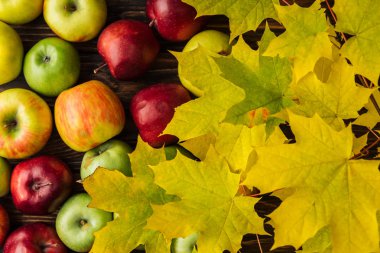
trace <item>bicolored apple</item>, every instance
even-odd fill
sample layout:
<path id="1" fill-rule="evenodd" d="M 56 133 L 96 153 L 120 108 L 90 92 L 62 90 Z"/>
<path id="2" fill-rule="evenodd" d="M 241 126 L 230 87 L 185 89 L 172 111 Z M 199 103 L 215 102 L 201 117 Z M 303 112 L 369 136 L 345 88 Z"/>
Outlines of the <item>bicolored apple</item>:
<path id="1" fill-rule="evenodd" d="M 78 79 L 80 72 L 80 62 L 79 55 L 75 48 L 70 43 L 59 38 L 45 38 L 33 46 L 27 53 L 25 57 L 23 72 L 28 85 L 37 92 L 43 95 L 52 97 L 57 96 L 64 90 L 70 88 Z"/>
<path id="2" fill-rule="evenodd" d="M 14 29 L 8 25 L 0 21 L 0 85 L 7 83 L 17 78 L 21 71 L 22 67 L 23 55 L 24 51 L 22 42 L 20 37 Z"/>
<path id="3" fill-rule="evenodd" d="M 77 252 L 89 252 L 95 240 L 94 233 L 104 227 L 107 223 L 113 219 L 112 213 L 97 209 L 88 207 L 91 201 L 91 197 L 86 193 L 81 193 L 71 197 L 71 198 L 67 200 L 58 213 L 56 221 L 56 229 L 60 238 L 67 247 Z"/>
<path id="4" fill-rule="evenodd" d="M 101 144 L 115 136 L 121 132 L 125 123 L 125 114 L 123 106 L 117 95 L 106 85 L 99 81 L 93 80 L 64 91 L 57 97 L 55 104 L 55 120 L 57 129 L 63 141 L 71 148 L 79 152 L 85 152 Z"/>
<path id="5" fill-rule="evenodd" d="M 124 142 L 119 140 L 114 139 L 108 141 L 97 147 L 86 152 L 84 156 L 81 164 L 80 173 L 82 180 L 94 173 L 98 167 L 102 167 L 111 170 L 118 170 L 127 176 L 132 176 L 131 165 L 129 157 L 129 154 L 132 150 L 130 146 Z"/>
<path id="6" fill-rule="evenodd" d="M 28 23 L 37 18 L 42 12 L 43 4 L 43 0 L 7 0 L 3 1 L 0 1 L 0 20 L 10 24 L 19 25 Z"/>
<path id="7" fill-rule="evenodd" d="M 9 193 L 10 181 L 11 171 L 9 163 L 4 159 L 5 158 L 0 157 L 0 197 L 2 197 L 8 194 Z"/>
<path id="8" fill-rule="evenodd" d="M 81 42 L 90 40 L 96 37 L 106 22 L 107 14 L 107 6 L 105 0 L 45 0 L 44 3 L 43 12 L 44 18 L 49 27 L 60 37 L 71 42 Z"/>
<path id="9" fill-rule="evenodd" d="M 35 154 L 42 149 L 47 142 L 52 132 L 52 114 L 46 102 L 36 94 L 33 92 L 25 89 L 13 88 L 4 91 L 0 93 L 0 156 L 10 159 L 20 159 L 28 157 Z"/>

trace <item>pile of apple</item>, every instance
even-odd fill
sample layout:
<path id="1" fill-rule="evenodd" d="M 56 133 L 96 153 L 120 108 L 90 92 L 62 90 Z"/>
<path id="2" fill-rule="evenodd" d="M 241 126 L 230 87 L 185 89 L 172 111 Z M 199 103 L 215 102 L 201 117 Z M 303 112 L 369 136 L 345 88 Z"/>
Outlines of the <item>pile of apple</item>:
<path id="1" fill-rule="evenodd" d="M 147 16 L 152 20 L 150 24 L 128 19 L 114 22 L 101 31 L 106 22 L 107 10 L 106 0 L 21 0 L 9 1 L 0 1 L 0 84 L 6 84 L 18 77 L 22 71 L 30 90 L 11 87 L 0 93 L 0 197 L 7 196 L 10 190 L 14 206 L 24 214 L 45 215 L 60 209 L 56 221 L 56 229 L 41 223 L 33 223 L 17 228 L 7 237 L 9 230 L 9 216 L 0 201 L 0 247 L 4 244 L 3 253 L 67 252 L 66 247 L 77 252 L 89 252 L 94 240 L 93 233 L 107 224 L 113 217 L 112 213 L 87 207 L 91 199 L 86 192 L 69 197 L 74 180 L 70 168 L 57 157 L 38 154 L 49 140 L 54 124 L 63 141 L 72 149 L 79 152 L 85 152 L 80 171 L 83 180 L 100 167 L 119 170 L 127 176 L 132 176 L 128 154 L 132 151 L 131 147 L 122 141 L 113 138 L 122 132 L 126 121 L 124 107 L 117 95 L 104 83 L 93 79 L 75 86 L 80 73 L 80 60 L 77 50 L 69 43 L 92 40 L 98 36 L 98 52 L 103 58 L 113 77 L 119 80 L 129 80 L 143 75 L 159 53 L 160 45 L 152 29 L 153 25 L 162 38 L 171 41 L 186 41 L 203 27 L 206 21 L 206 17 L 196 18 L 196 10 L 179 0 L 147 0 L 146 5 Z M 196 96 L 201 96 L 203 92 L 185 80 L 181 80 L 183 84 L 175 83 L 157 83 L 139 91 L 130 102 L 130 111 L 142 139 L 153 147 L 160 147 L 174 144 L 179 140 L 173 135 L 160 135 L 172 118 L 176 107 L 191 100 L 189 90 Z M 25 55 L 20 37 L 10 25 L 29 23 L 42 13 L 46 22 L 58 37 L 44 39 L 35 44 Z M 184 50 L 189 51 L 201 45 L 216 53 L 230 53 L 229 37 L 221 32 L 209 30 L 199 33 L 188 42 Z M 53 114 L 41 96 L 56 97 Z M 24 159 L 12 169 L 6 159 Z M 191 246 L 186 246 L 191 253 L 196 239 L 191 236 Z M 187 243 L 178 241 L 179 248 Z"/>

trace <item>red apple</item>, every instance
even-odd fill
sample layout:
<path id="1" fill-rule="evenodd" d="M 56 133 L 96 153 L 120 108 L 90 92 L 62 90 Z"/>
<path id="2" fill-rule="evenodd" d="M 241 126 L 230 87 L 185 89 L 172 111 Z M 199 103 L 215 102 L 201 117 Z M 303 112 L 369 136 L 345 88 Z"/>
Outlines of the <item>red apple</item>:
<path id="1" fill-rule="evenodd" d="M 147 0 L 146 5 L 146 9 L 147 15 L 152 21 L 161 36 L 165 39 L 171 41 L 182 41 L 186 40 L 190 38 L 202 28 L 206 21 L 206 17 L 195 18 L 197 14 L 195 9 L 191 6 L 185 3 L 180 0 Z"/>
<path id="2" fill-rule="evenodd" d="M 123 106 L 117 95 L 106 85 L 99 81 L 92 80 L 62 92 L 58 97 L 55 103 L 55 121 L 58 132 L 65 143 L 71 148 L 79 152 L 85 152 L 101 144 L 115 136 L 121 132 L 125 123 L 125 114 Z"/>
<path id="3" fill-rule="evenodd" d="M 137 93 L 131 100 L 130 109 L 135 123 L 143 140 L 148 143 L 153 147 L 159 147 L 177 142 L 178 141 L 177 137 L 170 135 L 160 135 L 174 116 L 174 108 L 192 99 L 189 94 L 189 93 L 182 85 L 173 83 L 159 83 L 145 88 Z"/>
<path id="4" fill-rule="evenodd" d="M 2 246 L 5 240 L 7 234 L 9 230 L 9 217 L 6 211 L 2 205 L 0 205 L 0 246 Z"/>
<path id="5" fill-rule="evenodd" d="M 57 158 L 50 156 L 41 156 L 26 160 L 18 164 L 14 169 L 11 178 L 11 191 L 12 197 L 15 207 L 24 213 L 40 215 L 50 213 L 56 210 L 63 201 L 69 196 L 73 182 L 73 178 L 70 170 L 67 165 Z"/>
<path id="6" fill-rule="evenodd" d="M 53 228 L 42 223 L 31 223 L 23 226 L 12 232 L 7 239 L 3 249 L 3 253 L 65 253 L 68 251 L 57 235 L 56 231 Z"/>
<path id="7" fill-rule="evenodd" d="M 147 70 L 158 54 L 160 46 L 152 31 L 147 24 L 139 21 L 129 20 L 120 20 L 111 24 L 103 30 L 98 40 L 98 45 L 97 45 L 99 53 L 103 58 L 109 67 L 111 73 L 116 79 L 123 80 L 129 80 L 140 76 Z"/>
<path id="8" fill-rule="evenodd" d="M 49 108 L 45 101 L 33 92 L 25 89 L 13 88 L 4 91 L 0 93 L 0 156 L 10 159 L 16 159 L 25 158 L 34 154 L 41 150 L 48 140 L 52 131 L 52 116 Z"/>

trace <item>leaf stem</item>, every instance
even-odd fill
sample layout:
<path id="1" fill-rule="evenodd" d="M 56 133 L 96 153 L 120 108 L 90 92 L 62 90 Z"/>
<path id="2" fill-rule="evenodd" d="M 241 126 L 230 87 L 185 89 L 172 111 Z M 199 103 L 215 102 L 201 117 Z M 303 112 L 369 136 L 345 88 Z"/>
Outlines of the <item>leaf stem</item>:
<path id="1" fill-rule="evenodd" d="M 356 154 L 352 157 L 349 159 L 352 160 L 357 159 L 363 156 L 365 156 L 369 154 L 369 150 L 373 147 L 377 145 L 380 141 L 380 137 L 376 132 L 369 128 L 368 128 L 371 133 L 375 136 L 377 140 L 375 141 L 371 144 L 365 148 L 363 149 L 364 150 L 359 152 L 361 153 Z"/>
<path id="2" fill-rule="evenodd" d="M 263 253 L 263 251 L 260 240 L 258 234 L 256 234 L 257 242 L 259 247 L 260 253 Z"/>

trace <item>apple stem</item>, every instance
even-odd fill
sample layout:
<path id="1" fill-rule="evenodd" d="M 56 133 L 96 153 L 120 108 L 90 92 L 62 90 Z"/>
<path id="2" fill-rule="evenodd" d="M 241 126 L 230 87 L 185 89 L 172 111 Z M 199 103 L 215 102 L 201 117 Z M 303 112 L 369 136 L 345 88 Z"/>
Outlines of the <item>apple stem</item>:
<path id="1" fill-rule="evenodd" d="M 50 61 L 50 57 L 48 56 L 44 56 L 43 60 L 46 64 L 47 63 Z"/>
<path id="2" fill-rule="evenodd" d="M 96 74 L 103 68 L 107 66 L 107 65 L 108 64 L 104 63 L 97 68 L 93 70 L 93 73 Z"/>
<path id="3" fill-rule="evenodd" d="M 75 182 L 82 184 L 83 184 L 83 181 L 82 180 L 78 180 Z"/>
<path id="4" fill-rule="evenodd" d="M 13 120 L 5 122 L 4 127 L 4 128 L 9 129 L 11 129 L 17 126 L 17 122 L 16 120 Z"/>
<path id="5" fill-rule="evenodd" d="M 152 19 L 149 24 L 149 27 L 153 27 L 155 23 L 156 19 Z"/>
<path id="6" fill-rule="evenodd" d="M 33 183 L 32 189 L 35 191 L 37 191 L 42 188 L 53 184 L 49 182 L 49 183 L 34 184 Z"/>
<path id="7" fill-rule="evenodd" d="M 47 247 L 58 247 L 58 244 L 56 243 L 48 243 L 44 244 L 45 249 Z"/>

